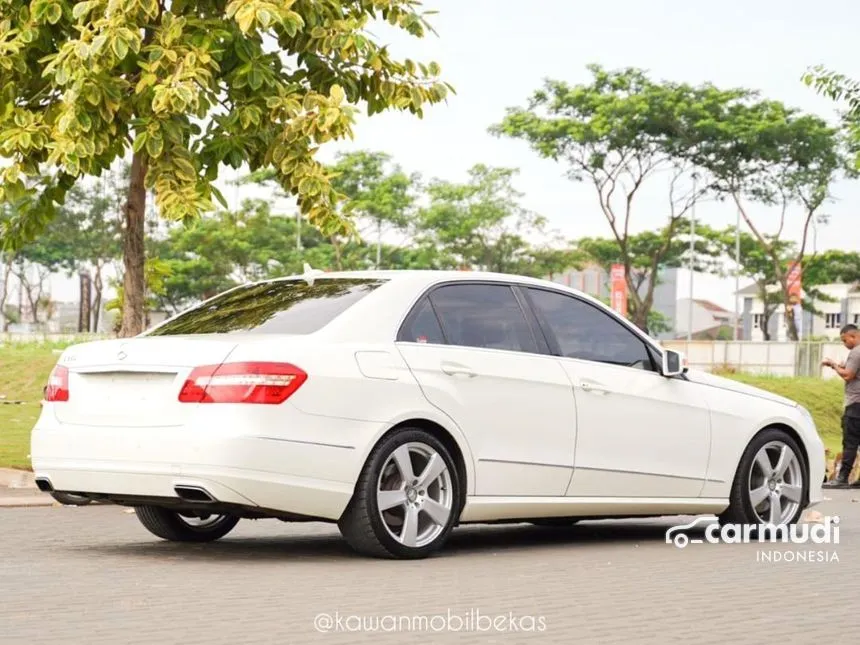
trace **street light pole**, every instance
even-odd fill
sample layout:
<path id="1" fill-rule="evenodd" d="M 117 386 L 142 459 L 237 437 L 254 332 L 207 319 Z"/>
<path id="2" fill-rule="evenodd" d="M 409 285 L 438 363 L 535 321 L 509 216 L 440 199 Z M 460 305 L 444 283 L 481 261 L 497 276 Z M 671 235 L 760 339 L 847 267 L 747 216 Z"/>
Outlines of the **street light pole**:
<path id="1" fill-rule="evenodd" d="M 738 206 L 736 216 L 735 254 L 735 261 L 736 265 L 735 272 L 735 318 L 733 327 L 734 329 L 734 340 L 738 341 L 738 325 L 740 321 L 740 299 L 739 288 L 740 266 L 740 209 Z"/>
<path id="2" fill-rule="evenodd" d="M 695 173 L 693 175 L 693 201 L 691 210 L 690 231 L 690 246 L 689 251 L 690 255 L 689 262 L 690 281 L 689 286 L 687 343 L 690 343 L 692 339 L 693 315 L 693 296 L 694 292 L 693 288 L 694 274 L 695 233 L 696 203 L 697 177 Z"/>

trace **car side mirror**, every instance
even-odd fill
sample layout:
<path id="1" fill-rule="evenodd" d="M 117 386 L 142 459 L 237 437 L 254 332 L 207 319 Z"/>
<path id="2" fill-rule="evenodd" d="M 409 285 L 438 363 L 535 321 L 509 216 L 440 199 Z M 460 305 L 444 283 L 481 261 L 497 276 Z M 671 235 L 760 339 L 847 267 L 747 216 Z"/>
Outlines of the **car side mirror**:
<path id="1" fill-rule="evenodd" d="M 683 354 L 679 352 L 667 349 L 663 351 L 661 371 L 662 375 L 666 377 L 672 377 L 680 375 L 686 372 L 687 368 L 685 358 Z"/>

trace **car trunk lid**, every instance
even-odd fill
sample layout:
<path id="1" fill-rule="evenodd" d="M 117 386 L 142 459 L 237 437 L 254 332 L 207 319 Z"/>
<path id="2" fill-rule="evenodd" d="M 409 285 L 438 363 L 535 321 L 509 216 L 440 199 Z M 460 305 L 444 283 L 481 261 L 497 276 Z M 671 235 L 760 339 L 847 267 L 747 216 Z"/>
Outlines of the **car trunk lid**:
<path id="1" fill-rule="evenodd" d="M 178 402 L 178 395 L 186 378 L 195 366 L 222 364 L 239 343 L 237 337 L 189 336 L 143 337 L 95 342 L 71 348 L 64 353 L 59 362 L 69 370 L 69 401 L 54 405 L 55 415 L 61 423 L 96 426 L 141 427 L 183 425 L 194 406 Z"/>

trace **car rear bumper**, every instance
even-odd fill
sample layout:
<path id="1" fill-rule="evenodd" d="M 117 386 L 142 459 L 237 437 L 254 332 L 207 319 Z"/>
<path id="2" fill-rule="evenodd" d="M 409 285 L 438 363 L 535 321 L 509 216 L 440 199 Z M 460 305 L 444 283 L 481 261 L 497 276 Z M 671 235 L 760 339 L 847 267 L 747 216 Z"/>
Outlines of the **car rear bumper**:
<path id="1" fill-rule="evenodd" d="M 158 467 L 147 470 L 147 464 L 128 467 L 122 464 L 77 462 L 71 463 L 65 460 L 44 460 L 35 471 L 36 479 L 48 481 L 52 490 L 83 494 L 134 505 L 135 501 L 150 499 L 171 501 L 180 506 L 183 499 L 176 489 L 188 488 L 203 491 L 213 500 L 199 504 L 233 505 L 251 511 L 258 509 L 265 514 L 281 513 L 312 518 L 336 520 L 341 516 L 352 495 L 352 484 L 222 467 L 202 467 L 184 468 L 182 474 L 169 473 Z"/>
<path id="2" fill-rule="evenodd" d="M 282 420 L 289 431 L 265 432 L 262 428 L 272 429 L 270 423 L 254 428 L 246 416 L 231 418 L 231 411 L 223 409 L 196 417 L 194 425 L 175 427 L 97 427 L 60 424 L 45 410 L 31 435 L 31 457 L 35 477 L 47 480 L 55 491 L 86 493 L 114 498 L 126 497 L 181 499 L 175 490 L 177 486 L 203 489 L 218 502 L 305 516 L 337 520 L 346 508 L 362 465 L 364 442 L 377 431 L 377 424 L 294 413 L 285 416 Z"/>

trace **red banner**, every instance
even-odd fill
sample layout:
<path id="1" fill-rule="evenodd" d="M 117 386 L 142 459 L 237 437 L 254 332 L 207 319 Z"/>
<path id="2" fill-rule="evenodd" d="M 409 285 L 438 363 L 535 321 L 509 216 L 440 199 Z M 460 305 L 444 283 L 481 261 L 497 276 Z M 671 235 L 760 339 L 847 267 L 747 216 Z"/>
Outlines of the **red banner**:
<path id="1" fill-rule="evenodd" d="M 787 278 L 787 282 L 789 299 L 792 304 L 800 303 L 802 298 L 802 268 L 800 262 L 794 262 L 789 265 L 789 268 Z"/>
<path id="2" fill-rule="evenodd" d="M 627 286 L 624 265 L 620 264 L 613 264 L 611 270 L 611 305 L 614 310 L 623 316 L 627 316 Z"/>

